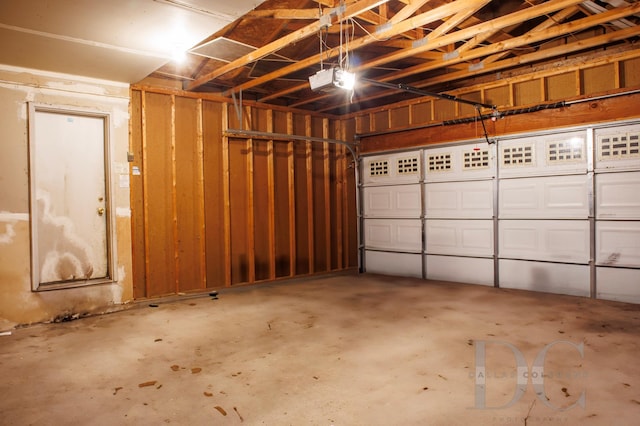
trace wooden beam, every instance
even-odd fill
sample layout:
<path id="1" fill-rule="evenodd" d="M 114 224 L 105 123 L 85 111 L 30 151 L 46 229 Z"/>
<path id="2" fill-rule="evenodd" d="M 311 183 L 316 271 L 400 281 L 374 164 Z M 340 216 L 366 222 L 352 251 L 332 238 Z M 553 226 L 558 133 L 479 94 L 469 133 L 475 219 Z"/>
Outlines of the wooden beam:
<path id="1" fill-rule="evenodd" d="M 407 31 L 451 16 L 473 5 L 485 4 L 488 0 L 457 0 L 453 2 L 397 23 L 393 23 L 374 34 L 370 34 L 350 42 L 349 46 L 352 51 L 364 47 L 381 39 L 389 38 Z M 300 61 L 235 87 L 233 91 L 245 90 L 302 69 L 320 62 L 321 57 L 324 61 L 339 56 L 340 49 L 335 48 Z M 354 71 L 365 69 L 391 62 L 376 60 L 367 62 L 350 70 Z M 261 99 L 262 102 L 282 96 L 282 92 L 278 92 Z M 298 91 L 309 86 L 306 82 L 295 87 Z M 473 32 L 469 31 L 466 37 L 471 37 Z M 299 105 L 314 101 L 310 100 Z M 408 52 L 406 56 L 412 55 Z M 422 49 L 426 51 L 431 49 Z"/>
<path id="2" fill-rule="evenodd" d="M 630 6 L 613 10 L 549 28 L 545 31 L 526 34 L 503 42 L 484 47 L 480 47 L 461 54 L 457 57 L 436 63 L 432 63 L 411 67 L 401 71 L 389 74 L 380 79 L 380 81 L 394 80 L 415 74 L 429 71 L 468 61 L 522 46 L 531 43 L 556 37 L 591 27 L 618 17 L 637 13 L 640 8 L 640 3 L 636 3 Z M 614 41 L 630 38 L 640 33 L 639 26 L 609 33 L 553 48 L 546 49 L 495 63 L 491 66 L 483 63 L 483 67 L 472 70 L 450 73 L 440 77 L 423 82 L 412 84 L 419 88 L 432 84 L 436 81 L 441 82 L 467 77 L 476 74 L 486 73 L 507 67 L 531 62 L 538 59 L 550 58 L 575 51 L 597 46 Z M 384 91 L 368 97 L 360 97 L 358 101 L 368 101 L 387 96 L 398 91 Z"/>
<path id="3" fill-rule="evenodd" d="M 397 61 L 424 51 L 433 50 L 467 39 L 471 39 L 476 35 L 489 31 L 493 34 L 498 30 L 527 20 L 537 16 L 544 15 L 563 8 L 573 6 L 581 0 L 551 0 L 542 4 L 525 10 L 521 10 L 508 15 L 475 25 L 449 34 L 445 34 L 428 39 L 426 44 L 385 55 L 356 67 L 353 71 L 379 66 L 390 62 Z M 444 59 L 416 66 L 389 74 L 379 79 L 381 81 L 388 81 L 401 78 L 434 69 L 442 68 L 463 62 L 460 56 L 448 60 Z M 291 104 L 293 108 L 331 96 L 331 94 L 325 94 L 317 97 L 310 98 Z M 500 51 L 508 50 L 503 43 L 512 42 L 513 39 L 493 44 L 488 47 Z M 544 31 L 535 34 L 548 34 Z M 276 92 L 272 97 L 278 97 Z M 517 39 L 522 40 L 519 36 Z"/>
<path id="4" fill-rule="evenodd" d="M 488 0 L 457 0 L 453 2 L 392 25 L 387 28 L 382 28 L 375 34 L 370 34 L 350 42 L 348 47 L 353 51 L 383 39 L 397 35 L 426 24 L 434 22 L 448 17 L 474 4 L 484 3 Z M 231 90 L 235 92 L 258 86 L 264 83 L 310 66 L 320 63 L 320 59 L 326 60 L 337 57 L 340 53 L 340 48 L 334 48 L 297 62 L 237 86 Z"/>
<path id="5" fill-rule="evenodd" d="M 314 9 L 283 9 L 261 10 L 255 10 L 251 11 L 242 17 L 242 19 L 263 18 L 267 18 L 289 20 L 296 20 L 301 19 L 305 20 L 318 19 L 320 18 L 320 10 L 316 8 Z"/>
<path id="6" fill-rule="evenodd" d="M 391 17 L 389 21 L 392 25 L 403 21 L 407 19 L 413 15 L 423 6 L 431 0 L 414 0 L 416 1 L 411 1 L 397 13 L 392 17 Z"/>
<path id="7" fill-rule="evenodd" d="M 186 84 L 186 90 L 192 90 L 206 83 L 211 80 L 275 52 L 291 44 L 315 34 L 327 25 L 321 20 L 308 25 L 281 38 L 265 45 L 248 54 L 229 63 Z M 337 13 L 332 9 L 326 10 L 322 15 L 329 17 L 332 23 L 337 22 L 341 22 L 386 2 L 390 0 L 361 0 L 346 7 L 343 13 Z"/>
<path id="8" fill-rule="evenodd" d="M 438 37 L 429 38 L 425 44 L 420 46 L 415 46 L 411 49 L 397 52 L 379 58 L 363 65 L 363 67 L 372 67 L 399 60 L 406 58 L 420 52 L 437 49 L 464 40 L 471 38 L 478 34 L 488 31 L 493 31 L 543 15 L 566 7 L 573 6 L 582 0 L 550 0 L 550 1 L 534 7 L 516 12 L 499 18 L 463 29 L 450 34 L 443 34 Z M 402 77 L 410 74 L 405 70 L 396 74 Z M 386 81 L 399 77 L 394 75 L 384 79 Z M 443 60 L 441 64 L 433 64 L 442 67 L 445 61 Z M 501 44 L 495 44 L 495 46 L 501 46 Z"/>

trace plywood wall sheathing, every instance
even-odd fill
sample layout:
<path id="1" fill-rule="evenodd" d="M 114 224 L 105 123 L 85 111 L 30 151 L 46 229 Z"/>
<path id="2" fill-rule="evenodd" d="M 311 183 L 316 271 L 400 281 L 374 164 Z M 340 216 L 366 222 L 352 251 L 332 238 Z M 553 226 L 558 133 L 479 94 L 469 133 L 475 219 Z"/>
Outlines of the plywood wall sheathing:
<path id="1" fill-rule="evenodd" d="M 331 237 L 332 225 L 331 214 L 333 206 L 336 204 L 332 202 L 331 193 L 332 184 L 331 177 L 331 172 L 330 153 L 335 147 L 326 142 L 322 144 L 323 152 L 323 177 L 324 182 L 323 195 L 325 206 L 324 210 L 325 212 L 324 231 L 325 235 L 324 242 L 325 247 L 324 250 L 325 263 L 324 268 L 319 268 L 317 269 L 327 271 L 331 270 L 332 246 L 332 241 Z M 329 128 L 329 120 L 325 117 L 322 121 L 322 128 L 323 138 L 330 139 Z"/>
<path id="2" fill-rule="evenodd" d="M 287 144 L 288 187 L 289 238 L 290 250 L 289 249 L 290 257 L 290 276 L 293 276 L 297 274 L 296 268 L 297 264 L 297 237 L 296 218 L 299 214 L 296 210 L 296 198 L 297 196 L 295 188 L 296 176 L 294 143 L 290 140 Z M 287 134 L 293 134 L 293 115 L 290 111 L 286 116 L 286 124 Z"/>
<path id="3" fill-rule="evenodd" d="M 247 157 L 247 139 L 229 139 L 229 172 L 230 204 L 229 208 L 230 216 L 231 260 L 231 285 L 249 282 L 250 276 L 250 252 L 249 241 L 248 216 L 253 213 L 249 208 L 249 173 Z"/>
<path id="4" fill-rule="evenodd" d="M 312 225 L 308 219 L 309 214 L 308 209 L 312 207 L 308 204 L 309 180 L 307 161 L 309 157 L 309 143 L 301 143 L 293 144 L 294 171 L 295 179 L 293 182 L 295 194 L 293 198 L 295 203 L 294 207 L 295 215 L 295 231 L 293 234 L 295 237 L 295 272 L 297 275 L 310 273 L 310 252 L 309 229 Z"/>
<path id="5" fill-rule="evenodd" d="M 540 84 L 540 80 L 533 80 L 529 81 L 514 83 L 512 87 L 515 105 L 534 105 L 542 102 L 542 97 Z"/>
<path id="6" fill-rule="evenodd" d="M 267 279 L 272 280 L 276 278 L 275 265 L 276 254 L 275 249 L 275 175 L 274 140 L 267 140 L 267 174 L 268 200 L 267 213 L 268 227 L 269 273 Z M 266 129 L 267 132 L 274 132 L 274 115 L 272 110 L 267 110 L 266 115 L 267 122 Z"/>
<path id="7" fill-rule="evenodd" d="M 246 191 L 243 193 L 246 198 L 246 228 L 245 228 L 247 244 L 246 248 L 247 258 L 247 262 L 246 267 L 248 271 L 248 276 L 246 282 L 251 283 L 256 282 L 256 241 L 255 200 L 254 181 L 255 177 L 254 168 L 254 140 L 250 138 L 245 141 L 246 150 L 244 158 L 246 163 Z M 232 197 L 237 194 L 232 193 Z"/>
<path id="8" fill-rule="evenodd" d="M 391 124 L 391 128 L 405 127 L 411 124 L 410 117 L 410 108 L 407 104 L 407 106 L 398 107 L 391 110 L 390 120 Z"/>
<path id="9" fill-rule="evenodd" d="M 305 147 L 306 184 L 307 221 L 308 255 L 308 269 L 309 273 L 315 273 L 315 268 L 315 210 L 316 206 L 314 203 L 314 179 L 313 144 L 310 142 L 306 142 Z M 312 121 L 311 116 L 305 114 L 304 118 L 305 128 L 305 136 L 313 136 Z"/>
<path id="10" fill-rule="evenodd" d="M 223 170 L 228 169 L 226 142 L 222 135 L 223 115 L 226 116 L 224 104 L 208 101 L 203 101 L 202 109 L 203 137 L 203 149 L 204 203 L 205 249 L 205 265 L 207 287 L 221 287 L 230 285 L 230 273 L 228 269 L 229 249 L 228 224 L 228 180 Z"/>
<path id="11" fill-rule="evenodd" d="M 378 111 L 373 114 L 372 122 L 374 131 L 384 131 L 390 128 L 389 111 L 385 110 L 383 111 Z"/>
<path id="12" fill-rule="evenodd" d="M 616 81 L 620 81 L 616 77 L 616 70 L 613 64 L 599 65 L 601 66 L 587 68 L 582 71 L 582 86 L 581 94 L 587 95 L 611 90 L 616 88 Z"/>
<path id="13" fill-rule="evenodd" d="M 545 100 L 550 101 L 558 101 L 576 96 L 578 95 L 577 86 L 577 76 L 575 72 L 566 72 L 568 73 L 559 74 L 547 77 L 544 79 L 545 83 Z"/>
<path id="14" fill-rule="evenodd" d="M 631 88 L 640 86 L 640 57 L 622 61 L 620 68 L 621 76 L 621 87 Z"/>
<path id="15" fill-rule="evenodd" d="M 171 135 L 171 97 L 147 92 L 144 96 L 144 131 L 145 135 L 143 148 L 146 154 L 144 164 L 144 186 L 147 233 L 146 258 L 148 259 L 146 272 L 147 294 L 162 295 L 174 294 L 176 278 L 172 189 L 173 179 L 171 171 L 173 167 L 172 162 Z"/>
<path id="16" fill-rule="evenodd" d="M 272 167 L 269 163 L 273 161 L 272 150 L 272 141 L 260 140 L 253 140 L 253 176 L 252 183 L 253 203 L 252 208 L 254 236 L 255 270 L 255 280 L 259 281 L 271 279 L 272 271 L 273 250 L 272 249 L 273 227 L 272 223 L 273 219 L 272 200 L 273 188 Z"/>
<path id="17" fill-rule="evenodd" d="M 176 278 L 175 279 L 173 293 L 179 292 L 180 282 L 180 263 L 178 253 L 179 249 L 178 232 L 178 222 L 176 184 L 177 177 L 176 176 L 176 114 L 175 95 L 170 95 L 170 133 L 171 142 L 170 146 L 171 158 L 171 185 L 172 221 L 173 243 L 173 260 Z"/>

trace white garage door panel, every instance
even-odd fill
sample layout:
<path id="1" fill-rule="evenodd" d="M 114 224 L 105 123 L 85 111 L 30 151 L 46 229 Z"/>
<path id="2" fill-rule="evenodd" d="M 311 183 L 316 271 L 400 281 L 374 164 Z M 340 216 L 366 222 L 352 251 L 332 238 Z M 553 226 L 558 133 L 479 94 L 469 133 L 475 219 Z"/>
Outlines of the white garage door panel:
<path id="1" fill-rule="evenodd" d="M 366 272 L 397 276 L 422 278 L 422 255 L 418 254 L 411 254 L 370 251 L 368 250 L 365 252 Z"/>
<path id="2" fill-rule="evenodd" d="M 596 270 L 596 276 L 597 288 L 596 297 L 600 299 L 610 300 L 631 303 L 640 303 L 640 269 L 630 269 L 614 268 L 598 267 Z"/>
<path id="3" fill-rule="evenodd" d="M 363 184 L 368 185 L 393 185 L 407 183 L 419 183 L 421 176 L 421 162 L 420 151 L 415 151 L 379 156 L 363 157 Z"/>
<path id="4" fill-rule="evenodd" d="M 544 219 L 559 219 L 572 218 L 587 219 L 589 215 L 589 190 L 590 180 L 587 175 L 571 175 L 567 176 L 542 177 L 522 179 L 502 179 L 499 184 L 499 218 Z"/>
<path id="5" fill-rule="evenodd" d="M 625 172 L 623 173 L 608 173 L 596 175 L 596 217 L 599 219 L 611 218 L 622 219 L 640 219 L 640 172 Z"/>
<path id="6" fill-rule="evenodd" d="M 588 265 L 561 264 L 500 259 L 499 264 L 499 287 L 570 295 L 588 297 L 590 293 L 590 273 Z"/>
<path id="7" fill-rule="evenodd" d="M 595 166 L 597 170 L 615 169 L 619 170 L 630 169 L 640 169 L 640 125 L 628 125 L 610 128 L 597 129 L 595 135 L 596 161 Z"/>
<path id="8" fill-rule="evenodd" d="M 426 217 L 437 218 L 493 218 L 493 182 L 488 180 L 483 181 L 432 183 L 425 185 L 425 207 Z"/>
<path id="9" fill-rule="evenodd" d="M 560 133 L 548 135 L 522 138 L 500 141 L 498 147 L 498 154 L 499 158 L 498 165 L 500 177 L 522 177 L 556 175 L 563 174 L 586 173 L 587 167 L 586 130 L 581 132 Z"/>
<path id="10" fill-rule="evenodd" d="M 398 250 L 399 251 L 411 251 L 419 253 L 422 248 L 422 225 L 420 219 L 367 219 L 365 222 L 365 247 L 368 248 Z"/>
<path id="11" fill-rule="evenodd" d="M 427 220 L 425 225 L 426 241 L 426 252 L 430 254 L 440 254 L 466 256 L 493 256 L 493 220 Z"/>
<path id="12" fill-rule="evenodd" d="M 598 221 L 596 224 L 596 264 L 601 265 L 628 267 L 640 267 L 640 222 L 612 222 Z"/>
<path id="13" fill-rule="evenodd" d="M 588 263 L 590 251 L 589 225 L 587 221 L 520 220 L 504 220 L 499 222 L 499 252 L 501 258 L 509 258 L 548 261 L 563 262 Z"/>
<path id="14" fill-rule="evenodd" d="M 364 217 L 408 218 L 421 218 L 421 193 L 420 184 L 414 185 L 407 185 L 368 187 L 363 188 L 364 198 Z"/>
<path id="15" fill-rule="evenodd" d="M 493 259 L 471 258 L 427 255 L 425 259 L 426 263 L 426 279 L 450 281 L 490 286 L 494 285 Z"/>
<path id="16" fill-rule="evenodd" d="M 492 149 L 485 141 L 484 143 L 459 145 L 439 148 L 430 148 L 425 150 L 423 155 L 424 159 L 425 182 L 459 181 L 464 180 L 475 180 L 491 178 L 495 176 L 495 159 L 493 158 Z"/>

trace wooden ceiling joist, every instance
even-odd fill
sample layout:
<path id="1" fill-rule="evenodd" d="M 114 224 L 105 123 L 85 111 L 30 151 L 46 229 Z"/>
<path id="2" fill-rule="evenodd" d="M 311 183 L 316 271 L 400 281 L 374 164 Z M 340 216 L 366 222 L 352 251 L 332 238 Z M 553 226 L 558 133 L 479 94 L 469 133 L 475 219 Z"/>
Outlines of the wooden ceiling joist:
<path id="1" fill-rule="evenodd" d="M 379 40 L 388 38 L 416 28 L 420 26 L 438 21 L 456 14 L 464 9 L 486 3 L 489 0 L 458 0 L 400 22 L 386 26 L 375 34 L 368 34 L 365 36 L 349 42 L 349 47 L 353 51 L 373 43 Z M 259 78 L 237 86 L 237 90 L 245 90 L 259 85 L 274 79 L 305 68 L 320 62 L 320 59 L 334 58 L 340 53 L 340 49 L 332 49 L 326 52 L 316 55 L 283 68 L 282 69 Z"/>
<path id="2" fill-rule="evenodd" d="M 235 69 L 239 68 L 277 51 L 290 44 L 316 34 L 327 24 L 321 19 L 268 44 L 257 49 L 253 52 L 194 80 L 186 85 L 186 90 L 192 90 L 202 85 L 215 78 Z M 333 8 L 327 11 L 322 15 L 328 17 L 330 23 L 341 22 L 372 8 L 376 7 L 390 0 L 362 0 L 347 6 L 343 13 L 337 13 Z"/>
<path id="3" fill-rule="evenodd" d="M 622 0 L 374 0 L 267 0 L 254 10 L 210 37 L 241 41 L 256 48 L 251 52 L 229 62 L 192 55 L 189 65 L 162 67 L 155 75 L 160 78 L 180 80 L 185 90 L 214 91 L 222 96 L 243 92 L 246 98 L 260 102 L 341 114 L 347 107 L 345 97 L 338 98 L 339 92 L 312 92 L 307 78 L 321 68 L 338 63 L 364 78 L 382 83 L 403 82 L 433 94 L 445 87 L 464 87 L 485 74 L 510 67 L 515 70 L 539 63 L 543 65 L 556 58 L 561 62 L 562 57 L 583 50 L 580 55 L 598 55 L 598 50 L 624 48 L 621 42 L 637 40 L 640 26 L 640 1 Z M 354 97 L 351 111 L 379 106 L 397 99 L 398 90 L 367 90 L 365 85 L 360 85 L 360 92 Z M 276 54 L 288 58 L 282 61 L 272 61 Z"/>
<path id="4" fill-rule="evenodd" d="M 358 67 L 356 71 L 378 66 L 405 58 L 419 52 L 436 49 L 469 39 L 473 40 L 474 35 L 495 31 L 522 21 L 523 18 L 530 19 L 550 13 L 563 8 L 573 6 L 582 0 L 554 0 L 525 10 L 518 11 L 508 15 L 463 29 L 450 34 L 444 34 L 428 39 L 426 44 L 419 45 L 384 56 L 368 62 Z M 460 54 L 455 55 L 447 55 L 447 60 L 443 55 L 441 61 L 434 61 L 427 64 L 412 67 L 377 78 L 378 80 L 386 82 L 431 70 L 447 67 L 450 63 L 456 64 L 464 61 Z M 296 107 L 318 100 L 319 97 L 305 99 L 292 105 Z M 493 52 L 505 50 L 504 42 L 491 45 L 499 47 Z M 321 95 L 322 98 L 328 95 Z"/>
<path id="5" fill-rule="evenodd" d="M 583 50 L 597 47 L 605 44 L 630 38 L 640 36 L 640 27 L 636 26 L 621 30 L 612 32 L 582 40 L 577 41 L 547 49 L 491 63 L 484 63 L 480 66 L 476 66 L 474 70 L 459 71 L 436 77 L 416 83 L 412 83 L 413 87 L 421 88 L 450 81 L 473 75 L 483 74 L 503 70 L 508 68 L 554 57 L 562 56 Z M 388 90 L 366 97 L 361 97 L 359 101 L 372 101 L 376 99 L 387 97 L 399 91 Z M 556 36 L 568 34 L 574 26 L 568 24 L 559 27 L 553 32 Z M 497 49 L 488 45 L 487 47 L 473 51 L 473 56 L 484 56 Z M 510 43 L 512 48 L 517 46 L 519 42 L 524 44 L 530 40 L 526 35 L 519 38 L 514 38 Z M 595 15 L 583 19 L 582 27 L 588 27 L 593 19 L 599 16 Z M 452 63 L 467 62 L 470 58 L 464 56 L 448 61 Z M 625 14 L 631 11 L 626 7 L 623 16 L 630 16 Z M 619 11 L 615 15 L 619 17 Z"/>

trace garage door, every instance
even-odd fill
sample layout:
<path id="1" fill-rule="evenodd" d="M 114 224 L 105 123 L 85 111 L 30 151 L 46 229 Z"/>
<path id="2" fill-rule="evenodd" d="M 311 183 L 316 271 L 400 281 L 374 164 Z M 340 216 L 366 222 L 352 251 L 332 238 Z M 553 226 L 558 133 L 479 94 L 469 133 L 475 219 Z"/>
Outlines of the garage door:
<path id="1" fill-rule="evenodd" d="M 486 143 L 481 144 L 467 144 L 428 149 L 424 150 L 424 160 L 425 248 L 424 253 L 426 278 L 494 286 L 494 200 L 495 150 Z"/>
<path id="2" fill-rule="evenodd" d="M 499 204 L 498 211 L 498 226 L 499 286 L 504 287 L 585 296 L 590 296 L 590 246 L 589 197 L 593 176 L 589 171 L 588 160 L 587 130 L 577 132 L 555 133 L 550 135 L 521 138 L 499 142 L 498 189 Z"/>
<path id="3" fill-rule="evenodd" d="M 595 131 L 596 158 L 595 165 L 595 249 L 597 297 L 605 299 L 640 303 L 640 125 L 632 125 L 599 129 Z"/>
<path id="4" fill-rule="evenodd" d="M 365 157 L 363 164 L 365 270 L 393 275 L 422 276 L 429 279 L 444 280 L 640 303 L 640 125 L 636 122 L 503 139 L 494 144 L 472 142 L 427 148 L 420 151 Z"/>
<path id="5" fill-rule="evenodd" d="M 422 234 L 421 155 L 420 151 L 367 157 L 363 161 L 363 187 L 362 191 L 363 207 L 363 240 L 365 252 L 363 266 L 366 271 L 400 276 L 423 277 L 422 252 Z"/>

